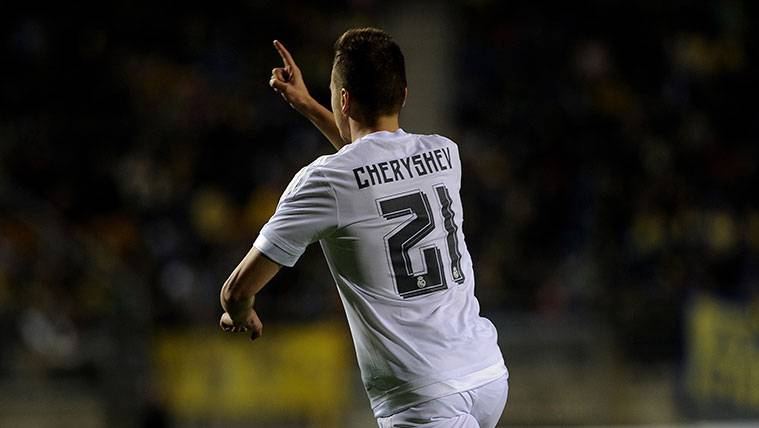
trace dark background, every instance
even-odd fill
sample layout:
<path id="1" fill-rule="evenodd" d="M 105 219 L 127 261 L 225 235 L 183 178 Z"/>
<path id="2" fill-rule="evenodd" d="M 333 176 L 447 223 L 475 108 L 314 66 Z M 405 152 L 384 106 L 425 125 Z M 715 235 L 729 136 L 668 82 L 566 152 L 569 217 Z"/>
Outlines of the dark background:
<path id="1" fill-rule="evenodd" d="M 355 1 L 329 3 L 238 1 L 174 5 L 115 2 L 45 6 L 32 2 L 3 6 L 0 25 L 0 378 L 9 381 L 76 379 L 108 403 L 109 419 L 135 408 L 167 424 L 174 419 L 137 385 L 149 377 L 149 339 L 158 329 L 212 327 L 219 317 L 218 290 L 271 214 L 281 192 L 298 169 L 331 149 L 327 141 L 268 88 L 270 69 L 280 64 L 270 40 L 282 39 L 300 64 L 312 95 L 327 105 L 333 41 L 348 27 L 383 24 L 404 13 L 405 2 Z M 671 2 L 590 1 L 578 2 L 530 2 L 456 1 L 445 5 L 446 83 L 445 133 L 458 143 L 464 160 L 465 231 L 477 274 L 477 291 L 484 314 L 499 320 L 500 335 L 508 341 L 509 325 L 571 319 L 590 330 L 603 326 L 616 362 L 646 373 L 665 367 L 669 384 L 677 385 L 686 355 L 684 316 L 691 296 L 704 292 L 741 306 L 756 300 L 759 287 L 759 244 L 757 64 L 757 9 L 751 1 Z M 294 269 L 283 269 L 257 302 L 265 323 L 305 323 L 344 316 L 319 249 L 311 248 Z M 674 391 L 675 420 L 687 420 L 692 413 Z M 425 44 L 425 38 L 397 38 L 403 50 Z M 129 405 L 113 398 L 126 391 L 134 395 Z M 411 76 L 410 97 L 425 80 Z M 402 126 L 409 132 L 421 131 L 401 116 Z M 520 349 L 503 346 L 507 360 Z"/>

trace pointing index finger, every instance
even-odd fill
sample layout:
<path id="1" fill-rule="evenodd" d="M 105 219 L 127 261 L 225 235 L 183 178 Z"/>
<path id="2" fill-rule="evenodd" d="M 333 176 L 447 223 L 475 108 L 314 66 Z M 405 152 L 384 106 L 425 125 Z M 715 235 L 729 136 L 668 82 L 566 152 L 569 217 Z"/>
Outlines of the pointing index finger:
<path id="1" fill-rule="evenodd" d="M 285 66 L 295 67 L 295 63 L 291 55 L 282 43 L 275 39 L 273 43 L 281 57 L 283 61 Z"/>

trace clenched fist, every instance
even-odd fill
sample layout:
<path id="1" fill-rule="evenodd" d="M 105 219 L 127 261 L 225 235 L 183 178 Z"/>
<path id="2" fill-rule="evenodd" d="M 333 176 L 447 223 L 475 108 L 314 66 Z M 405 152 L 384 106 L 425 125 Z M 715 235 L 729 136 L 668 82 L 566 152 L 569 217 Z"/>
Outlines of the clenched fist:
<path id="1" fill-rule="evenodd" d="M 229 333 L 244 332 L 251 332 L 250 340 L 254 340 L 261 336 L 263 327 L 263 325 L 255 310 L 251 308 L 250 312 L 244 322 L 235 322 L 227 312 L 222 315 L 220 321 L 220 326 L 222 330 Z"/>

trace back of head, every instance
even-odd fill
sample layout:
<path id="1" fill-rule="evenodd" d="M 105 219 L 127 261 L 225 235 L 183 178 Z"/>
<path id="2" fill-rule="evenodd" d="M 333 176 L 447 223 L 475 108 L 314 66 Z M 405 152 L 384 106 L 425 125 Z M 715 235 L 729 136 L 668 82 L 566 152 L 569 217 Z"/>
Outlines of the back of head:
<path id="1" fill-rule="evenodd" d="M 375 28 L 362 28 L 347 30 L 336 42 L 334 63 L 335 83 L 344 88 L 350 93 L 352 101 L 351 116 L 356 120 L 365 124 L 374 124 L 380 116 L 396 114 L 400 111 L 404 101 L 406 85 L 405 62 L 401 49 L 386 32 Z"/>

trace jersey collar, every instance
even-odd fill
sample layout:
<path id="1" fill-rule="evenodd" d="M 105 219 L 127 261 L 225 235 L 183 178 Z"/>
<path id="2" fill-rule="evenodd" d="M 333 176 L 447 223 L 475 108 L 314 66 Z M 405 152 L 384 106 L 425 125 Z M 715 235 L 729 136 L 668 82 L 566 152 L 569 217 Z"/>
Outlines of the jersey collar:
<path id="1" fill-rule="evenodd" d="M 367 134 L 356 140 L 352 142 L 354 144 L 364 140 L 371 139 L 384 139 L 401 136 L 407 134 L 402 128 L 398 128 L 397 130 L 392 132 L 388 131 L 378 131 Z"/>

